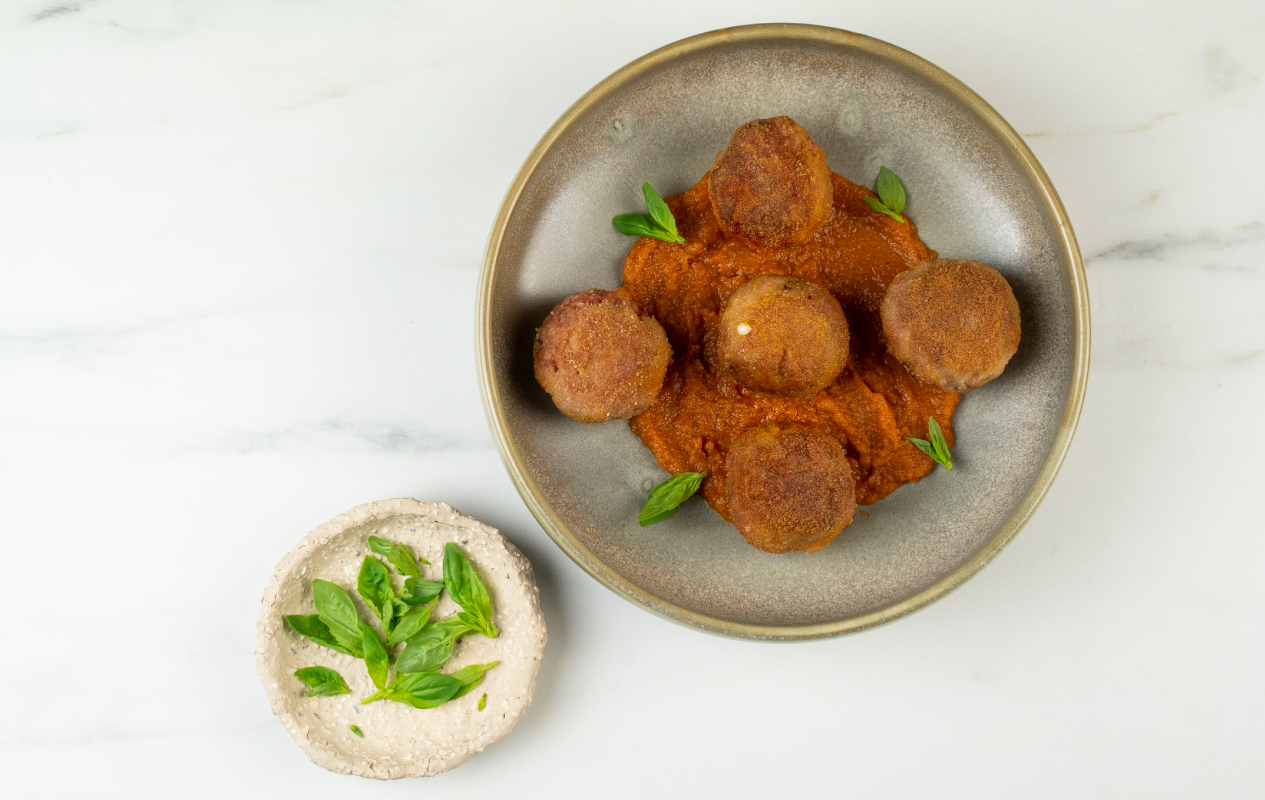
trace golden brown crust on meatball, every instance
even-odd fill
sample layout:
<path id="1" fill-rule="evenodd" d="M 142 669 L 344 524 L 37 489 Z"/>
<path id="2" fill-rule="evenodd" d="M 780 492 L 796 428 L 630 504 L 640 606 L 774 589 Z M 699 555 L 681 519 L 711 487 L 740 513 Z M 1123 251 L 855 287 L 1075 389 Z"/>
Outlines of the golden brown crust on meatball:
<path id="1" fill-rule="evenodd" d="M 805 396 L 819 391 L 834 381 L 846 366 L 849 348 L 849 332 L 847 320 L 838 301 L 823 286 L 798 278 L 780 275 L 762 275 L 753 278 L 730 295 L 719 316 L 715 339 L 715 355 L 718 367 L 747 389 L 791 396 Z"/>
<path id="2" fill-rule="evenodd" d="M 855 507 L 855 475 L 839 441 L 818 429 L 799 425 L 766 425 L 748 429 L 736 441 L 726 457 L 726 503 L 731 520 L 749 544 L 772 554 L 793 551 L 815 552 L 825 546 L 852 520 Z"/>
<path id="3" fill-rule="evenodd" d="M 709 196 L 719 225 L 728 234 L 745 237 L 759 245 L 778 247 L 807 242 L 830 215 L 833 203 L 832 177 L 824 153 L 811 139 L 806 131 L 788 116 L 749 122 L 734 130 L 728 147 L 718 155 L 709 177 Z"/>
<path id="4" fill-rule="evenodd" d="M 1018 347 L 1020 336 L 1019 306 L 1007 281 L 993 268 L 971 260 L 926 260 L 897 276 L 889 286 L 881 307 L 882 324 L 890 353 L 906 365 L 915 376 L 946 391 L 962 393 L 978 387 L 999 376 Z"/>
<path id="5" fill-rule="evenodd" d="M 592 423 L 631 418 L 649 406 L 659 394 L 673 353 L 663 328 L 652 317 L 644 315 L 624 291 L 593 289 L 567 297 L 553 309 L 537 332 L 533 349 L 535 376 L 563 414 L 579 422 Z"/>

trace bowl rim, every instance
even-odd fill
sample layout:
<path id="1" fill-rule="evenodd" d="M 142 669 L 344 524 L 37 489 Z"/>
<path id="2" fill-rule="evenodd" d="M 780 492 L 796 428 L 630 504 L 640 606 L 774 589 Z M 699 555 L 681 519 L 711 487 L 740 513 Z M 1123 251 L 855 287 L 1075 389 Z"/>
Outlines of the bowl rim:
<path id="1" fill-rule="evenodd" d="M 1066 456 L 1078 422 L 1087 386 L 1090 351 L 1090 326 L 1088 292 L 1083 262 L 1069 218 L 1051 181 L 1027 145 L 1001 115 L 958 79 L 922 58 L 886 42 L 854 32 L 814 25 L 770 23 L 720 29 L 679 40 L 638 58 L 605 78 L 567 109 L 536 144 L 513 179 L 493 223 L 483 261 L 476 302 L 476 352 L 481 393 L 491 431 L 511 479 L 527 507 L 553 541 L 586 572 L 620 596 L 666 619 L 714 634 L 746 639 L 783 641 L 828 638 L 861 631 L 896 620 L 942 598 L 976 574 L 1010 543 L 1043 500 Z M 998 136 L 1041 192 L 1045 205 L 1057 223 L 1063 249 L 1068 259 L 1075 320 L 1073 376 L 1060 428 L 1040 473 L 1009 519 L 972 557 L 935 583 L 912 596 L 867 614 L 827 623 L 785 626 L 737 623 L 692 611 L 657 597 L 617 573 L 580 542 L 542 496 L 511 436 L 494 373 L 492 342 L 492 287 L 506 229 L 528 182 L 562 135 L 584 114 L 612 92 L 638 76 L 686 54 L 725 44 L 765 40 L 822 42 L 860 50 L 899 64 L 942 88 L 976 114 Z"/>

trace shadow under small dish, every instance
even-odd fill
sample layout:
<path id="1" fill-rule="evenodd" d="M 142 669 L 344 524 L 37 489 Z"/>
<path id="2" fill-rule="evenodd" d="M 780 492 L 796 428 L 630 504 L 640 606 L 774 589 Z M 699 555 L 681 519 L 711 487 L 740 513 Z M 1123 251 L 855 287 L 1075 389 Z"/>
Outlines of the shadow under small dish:
<path id="1" fill-rule="evenodd" d="M 1048 179 L 1019 137 L 988 105 L 945 72 L 903 50 L 856 34 L 811 26 L 767 25 L 717 31 L 670 45 L 621 69 L 577 102 L 543 138 L 510 188 L 490 238 L 479 295 L 479 356 L 486 408 L 510 475 L 534 515 L 564 551 L 602 583 L 656 613 L 710 632 L 759 639 L 805 639 L 844 634 L 889 621 L 938 599 L 984 566 L 1018 531 L 1048 489 L 1072 439 L 1088 368 L 1088 307 L 1083 272 L 1071 227 Z M 856 183 L 871 186 L 881 164 L 900 174 L 921 239 L 943 257 L 979 260 L 1001 270 L 1013 289 L 1023 313 L 1023 340 L 1002 376 L 966 396 L 952 418 L 957 437 L 952 474 L 940 469 L 867 508 L 820 552 L 771 555 L 748 546 L 730 524 L 696 499 L 674 516 L 643 529 L 636 518 L 650 488 L 668 476 L 622 420 L 583 426 L 563 417 L 532 376 L 534 330 L 559 300 L 582 289 L 618 287 L 631 240 L 611 228 L 611 217 L 639 209 L 640 187 L 647 180 L 664 195 L 682 193 L 706 172 L 734 129 L 752 119 L 793 116 L 825 153 L 830 169 Z"/>

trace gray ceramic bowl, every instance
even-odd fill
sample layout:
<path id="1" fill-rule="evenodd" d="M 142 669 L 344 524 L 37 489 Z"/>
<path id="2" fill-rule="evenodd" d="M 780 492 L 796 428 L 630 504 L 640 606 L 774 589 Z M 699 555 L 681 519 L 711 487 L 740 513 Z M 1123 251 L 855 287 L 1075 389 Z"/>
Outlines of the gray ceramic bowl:
<path id="1" fill-rule="evenodd" d="M 804 639 L 846 634 L 892 620 L 942 597 L 980 569 L 1013 538 L 1046 493 L 1068 448 L 1080 411 L 1088 369 L 1089 318 L 1083 267 L 1068 218 L 1046 175 L 1015 131 L 977 95 L 939 68 L 890 44 L 839 30 L 799 25 L 762 25 L 716 31 L 669 45 L 622 68 L 585 95 L 545 134 L 513 182 L 492 229 L 479 290 L 477 345 L 484 399 L 490 423 L 511 477 L 532 513 L 562 549 L 597 580 L 650 611 L 712 633 L 760 639 Z M 1002 377 L 965 397 L 953 421 L 958 437 L 952 473 L 941 469 L 871 506 L 822 552 L 770 555 L 755 549 L 699 499 L 670 519 L 644 529 L 634 521 L 650 487 L 667 476 L 623 421 L 584 426 L 563 417 L 532 377 L 532 335 L 552 307 L 571 292 L 619 286 L 623 260 L 633 242 L 610 226 L 613 215 L 643 210 L 639 186 L 648 180 L 665 195 L 679 193 L 699 180 L 740 123 L 785 113 L 807 128 L 837 173 L 871 186 L 881 163 L 901 175 L 922 239 L 943 256 L 981 260 L 998 268 L 1010 282 L 1022 307 L 1023 343 Z"/>

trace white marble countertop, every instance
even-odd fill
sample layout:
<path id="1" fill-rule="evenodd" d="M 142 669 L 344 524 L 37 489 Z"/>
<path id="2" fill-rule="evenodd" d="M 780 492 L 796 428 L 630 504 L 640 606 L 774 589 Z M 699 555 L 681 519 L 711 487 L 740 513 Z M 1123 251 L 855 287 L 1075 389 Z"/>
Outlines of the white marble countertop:
<path id="1" fill-rule="evenodd" d="M 1265 388 L 1265 11 L 1260 2 L 1061 4 L 1037 10 L 1011 2 L 812 3 L 441 3 L 367 1 L 10 0 L 0 10 L 0 491 L 8 573 L 0 592 L 10 623 L 0 673 L 7 694 L 0 741 L 0 782 L 6 796 L 264 796 L 294 789 L 293 796 L 610 797 L 816 794 L 880 797 L 1245 797 L 1265 794 L 1265 601 L 1260 398 Z M 495 450 L 481 410 L 473 353 L 474 292 L 485 238 L 504 191 L 534 142 L 575 98 L 622 64 L 673 40 L 730 24 L 805 21 L 864 32 L 920 54 L 971 85 L 1022 133 L 1060 190 L 1086 258 L 1093 317 L 1093 366 L 1077 438 L 1053 490 L 1021 535 L 994 563 L 950 597 L 896 624 L 844 639 L 775 647 L 709 637 L 655 618 L 599 586 L 552 545 L 518 499 Z M 536 564 L 550 634 L 535 701 L 512 735 L 457 770 L 432 779 L 378 785 L 313 767 L 269 712 L 253 663 L 256 606 L 275 563 L 310 529 L 360 502 L 398 496 L 444 501 L 503 530 Z"/>

